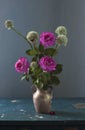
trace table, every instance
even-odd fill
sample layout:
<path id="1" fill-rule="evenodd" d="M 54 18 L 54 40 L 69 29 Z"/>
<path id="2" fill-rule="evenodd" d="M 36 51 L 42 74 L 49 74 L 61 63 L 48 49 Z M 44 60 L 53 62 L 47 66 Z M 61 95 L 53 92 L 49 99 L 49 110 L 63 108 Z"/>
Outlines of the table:
<path id="1" fill-rule="evenodd" d="M 40 114 L 36 113 L 34 108 L 33 103 L 31 98 L 25 98 L 23 99 L 0 99 L 0 130 L 37 130 L 35 129 L 40 130 L 44 129 L 51 130 L 85 130 L 85 98 L 56 98 L 52 100 L 52 111 L 55 111 L 55 115 L 45 114 Z"/>

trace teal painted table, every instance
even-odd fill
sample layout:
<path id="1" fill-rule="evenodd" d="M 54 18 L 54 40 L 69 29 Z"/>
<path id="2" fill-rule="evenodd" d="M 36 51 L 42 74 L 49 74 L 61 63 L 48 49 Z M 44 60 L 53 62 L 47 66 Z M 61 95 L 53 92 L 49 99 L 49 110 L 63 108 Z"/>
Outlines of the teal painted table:
<path id="1" fill-rule="evenodd" d="M 52 104 L 52 111 L 55 111 L 55 115 L 45 114 L 40 114 L 36 113 L 33 104 L 32 99 L 0 99 L 0 130 L 31 130 L 38 129 L 42 130 L 43 129 L 48 128 L 48 126 L 50 126 L 48 130 L 54 130 L 58 128 L 58 130 L 85 130 L 85 98 L 55 98 L 57 99 L 53 99 Z"/>

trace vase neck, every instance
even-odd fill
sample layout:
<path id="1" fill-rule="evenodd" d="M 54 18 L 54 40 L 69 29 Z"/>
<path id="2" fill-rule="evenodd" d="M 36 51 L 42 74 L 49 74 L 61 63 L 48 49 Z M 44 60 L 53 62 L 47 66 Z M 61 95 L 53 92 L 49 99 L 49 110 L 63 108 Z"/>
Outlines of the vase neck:
<path id="1" fill-rule="evenodd" d="M 44 93 L 46 93 L 46 90 L 37 88 L 37 91 Z"/>

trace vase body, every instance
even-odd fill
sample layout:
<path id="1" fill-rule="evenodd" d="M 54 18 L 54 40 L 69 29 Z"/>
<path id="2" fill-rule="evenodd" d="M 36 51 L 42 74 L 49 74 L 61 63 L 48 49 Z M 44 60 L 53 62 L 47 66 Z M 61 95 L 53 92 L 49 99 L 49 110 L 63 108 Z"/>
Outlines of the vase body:
<path id="1" fill-rule="evenodd" d="M 53 94 L 52 89 L 50 88 L 46 90 L 40 89 L 36 89 L 33 94 L 33 101 L 35 109 L 37 113 L 41 113 L 46 114 L 50 112 L 51 110 L 51 105 Z"/>

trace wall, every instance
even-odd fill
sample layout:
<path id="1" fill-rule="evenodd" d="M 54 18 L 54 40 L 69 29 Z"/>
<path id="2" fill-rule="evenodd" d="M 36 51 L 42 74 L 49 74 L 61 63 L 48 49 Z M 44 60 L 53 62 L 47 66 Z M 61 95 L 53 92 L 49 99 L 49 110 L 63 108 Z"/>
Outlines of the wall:
<path id="1" fill-rule="evenodd" d="M 35 0 L 37 1 L 31 0 L 0 0 L 0 53 L 0 97 L 28 97 L 32 96 L 31 93 L 31 82 L 21 81 L 20 80 L 20 74 L 17 74 L 14 68 L 14 65 L 18 58 L 22 56 L 28 56 L 24 53 L 28 48 L 28 46 L 23 39 L 19 38 L 14 32 L 6 30 L 4 26 L 4 21 L 7 19 L 13 19 L 15 27 L 25 35 L 29 31 L 34 30 L 40 32 L 38 33 L 45 31 L 54 31 L 57 26 L 60 25 L 64 25 L 67 27 L 68 31 L 69 42 L 67 47 L 65 48 L 61 48 L 58 57 L 56 57 L 56 60 L 64 65 L 62 74 L 60 76 L 61 83 L 58 87 L 54 88 L 54 96 L 57 97 L 84 97 L 85 85 L 84 76 L 85 70 L 84 65 L 85 67 L 85 62 L 84 57 L 85 53 L 84 48 L 85 48 L 84 39 L 85 25 L 84 27 L 85 19 L 85 13 L 84 15 L 85 10 L 84 6 L 85 2 L 84 0 L 63 0 L 65 1 L 59 0 Z"/>
<path id="2" fill-rule="evenodd" d="M 85 97 L 85 57 L 84 59 L 85 51 L 85 12 L 84 14 L 85 10 L 84 4 L 85 6 L 85 0 L 62 0 L 64 1 L 60 0 L 58 2 L 60 9 L 59 7 L 58 13 L 59 11 L 59 16 L 58 23 L 67 27 L 68 31 L 69 42 L 67 47 L 64 49 L 62 48 L 63 51 L 62 51 L 60 56 L 59 59 L 63 64 L 64 65 L 63 69 L 64 69 L 62 74 L 61 79 L 62 82 L 60 87 L 56 88 L 56 90 L 55 95 L 61 97 Z M 56 19 L 57 21 L 57 18 Z"/>

